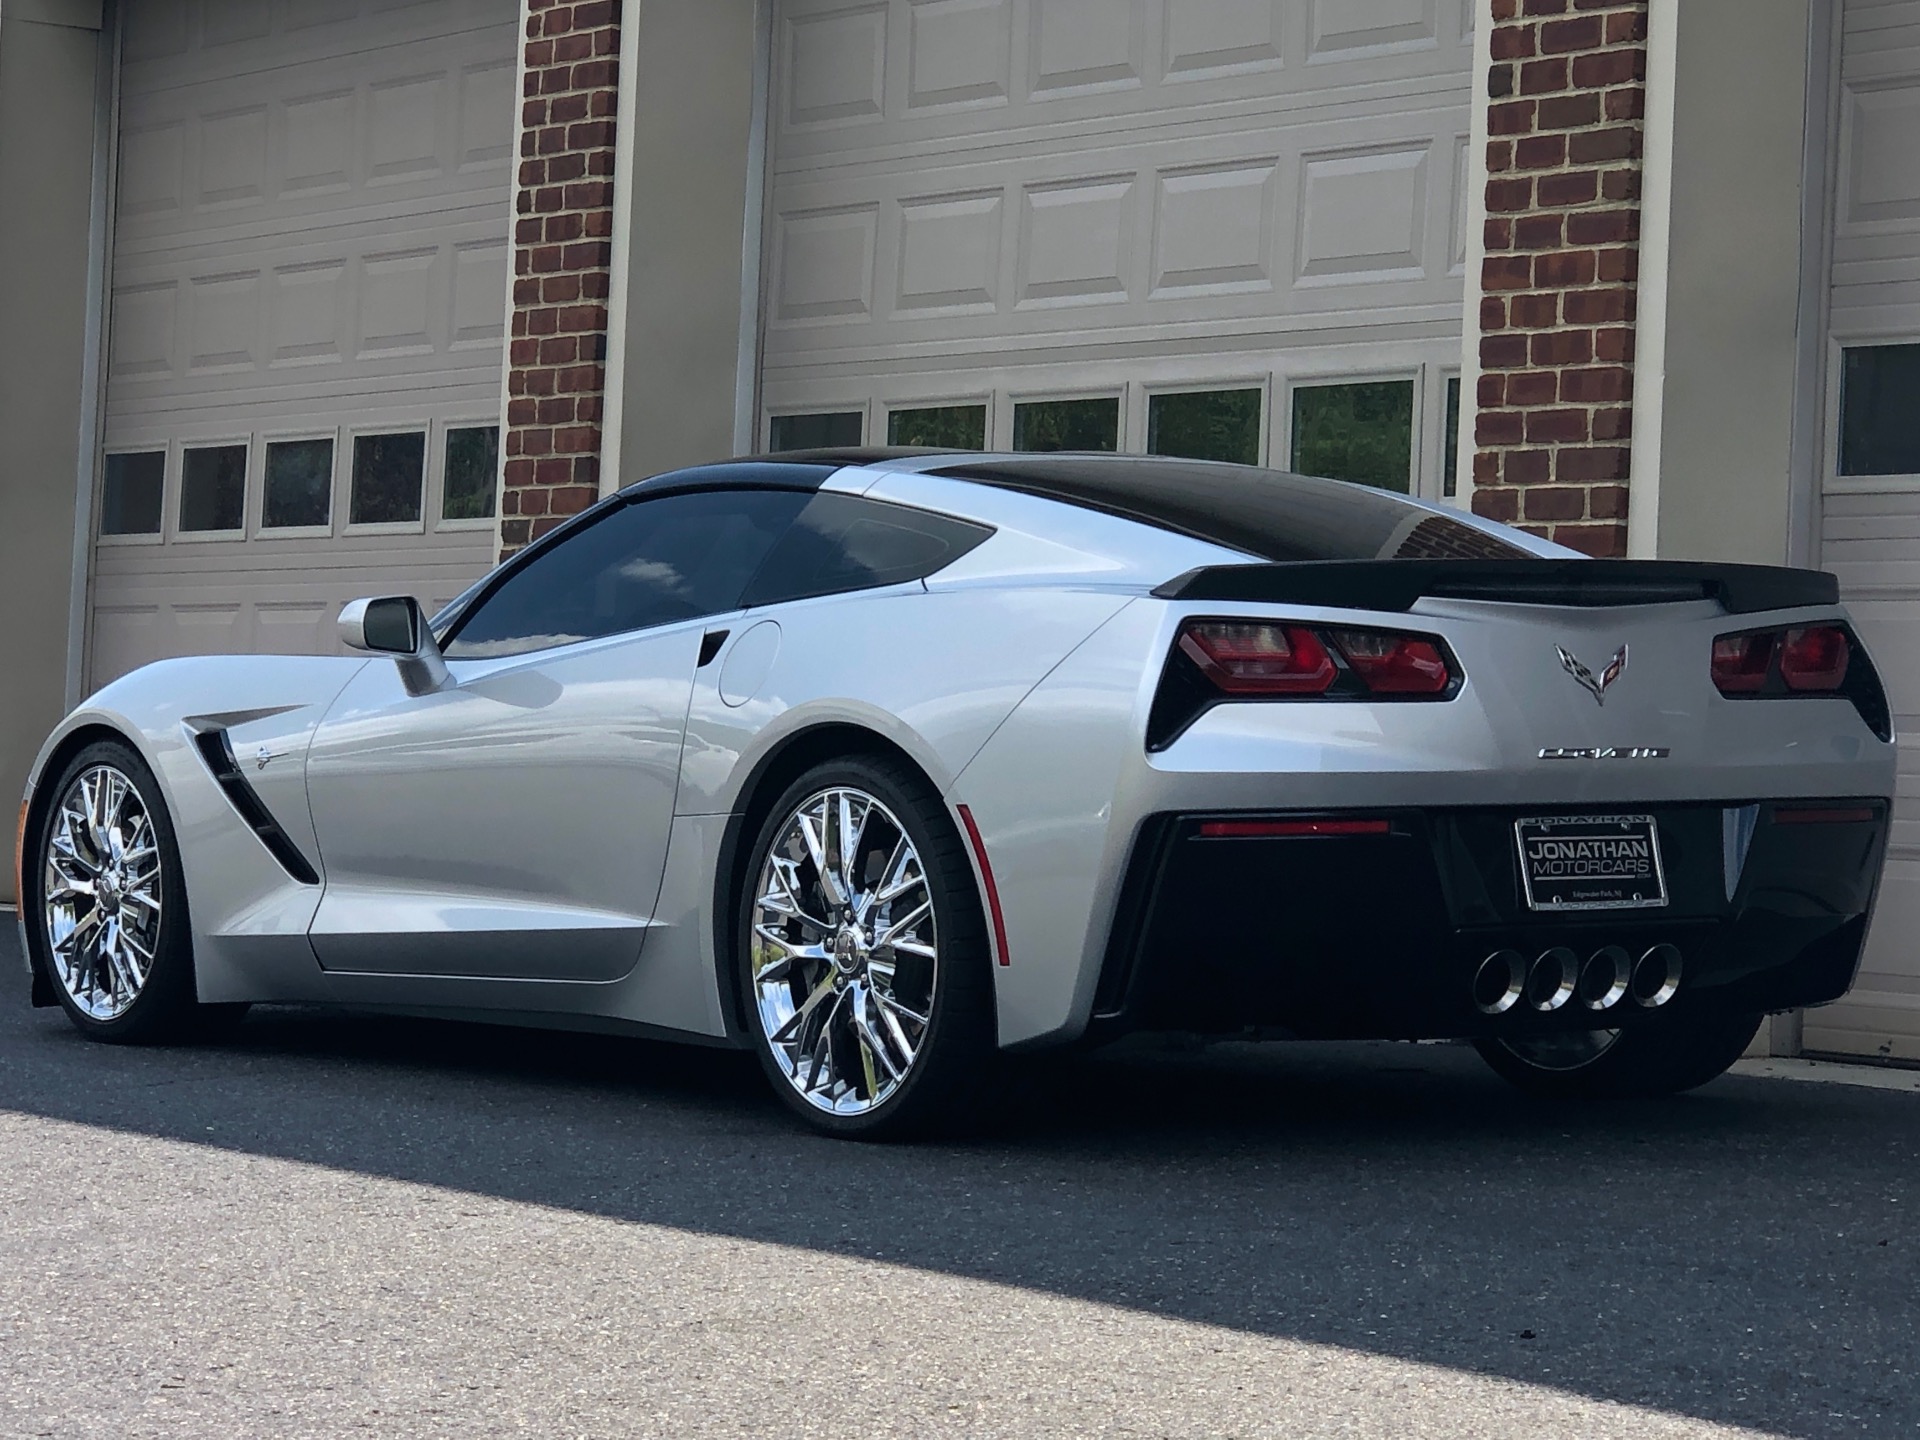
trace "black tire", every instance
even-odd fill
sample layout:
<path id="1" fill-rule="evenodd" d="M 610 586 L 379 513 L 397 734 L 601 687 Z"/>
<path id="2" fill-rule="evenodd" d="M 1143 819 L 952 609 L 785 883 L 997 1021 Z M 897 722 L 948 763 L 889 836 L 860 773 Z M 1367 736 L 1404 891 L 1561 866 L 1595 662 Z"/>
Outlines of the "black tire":
<path id="1" fill-rule="evenodd" d="M 813 766 L 786 788 L 774 802 L 750 844 L 736 897 L 736 953 L 733 957 L 749 1039 L 776 1094 L 795 1115 L 820 1132 L 844 1138 L 891 1140 L 922 1136 L 951 1128 L 987 1090 L 987 1073 L 996 1056 L 990 946 L 974 874 L 960 835 L 935 789 L 911 766 L 882 757 L 851 756 Z M 937 937 L 937 959 L 930 967 L 931 1006 L 904 1076 L 892 1092 L 858 1115 L 833 1113 L 805 1096 L 776 1052 L 761 1010 L 755 976 L 754 918 L 760 881 L 774 846 L 804 801 L 836 788 L 863 792 L 890 811 L 918 855 Z M 790 992 L 796 1005 L 810 984 L 796 977 Z M 817 961 L 824 979 L 831 980 L 832 961 Z"/>
<path id="2" fill-rule="evenodd" d="M 129 744 L 111 740 L 94 742 L 75 754 L 44 787 L 45 800 L 30 839 L 25 891 L 20 898 L 31 962 L 75 1028 L 89 1039 L 107 1043 L 164 1044 L 197 1041 L 229 1032 L 246 1014 L 246 1004 L 202 1005 L 197 1001 L 187 894 L 180 866 L 179 847 L 161 789 L 150 768 Z M 57 963 L 47 925 L 48 906 L 44 891 L 62 800 L 81 777 L 104 767 L 125 779 L 148 821 L 159 864 L 157 883 L 160 911 L 152 939 L 152 960 L 136 994 L 116 1013 L 102 1017 L 80 1002 Z"/>
<path id="3" fill-rule="evenodd" d="M 1500 1076 L 1528 1094 L 1554 1099 L 1606 1099 L 1670 1095 L 1693 1089 L 1721 1076 L 1743 1054 L 1757 1032 L 1761 1015 L 1710 1011 L 1678 1011 L 1657 1015 L 1618 1031 L 1612 1041 L 1589 1058 L 1581 1058 L 1567 1047 L 1555 1056 L 1555 1045 L 1483 1040 L 1474 1043 L 1483 1060 Z"/>

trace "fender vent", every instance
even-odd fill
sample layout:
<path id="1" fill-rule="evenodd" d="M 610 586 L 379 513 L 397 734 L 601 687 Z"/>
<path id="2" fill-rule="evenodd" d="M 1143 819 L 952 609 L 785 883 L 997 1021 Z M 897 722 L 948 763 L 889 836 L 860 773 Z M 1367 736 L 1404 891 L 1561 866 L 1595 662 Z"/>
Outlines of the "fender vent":
<path id="1" fill-rule="evenodd" d="M 269 812 L 242 774 L 225 729 L 196 733 L 194 742 L 204 762 L 236 812 L 290 877 L 302 885 L 318 885 L 319 875 Z"/>

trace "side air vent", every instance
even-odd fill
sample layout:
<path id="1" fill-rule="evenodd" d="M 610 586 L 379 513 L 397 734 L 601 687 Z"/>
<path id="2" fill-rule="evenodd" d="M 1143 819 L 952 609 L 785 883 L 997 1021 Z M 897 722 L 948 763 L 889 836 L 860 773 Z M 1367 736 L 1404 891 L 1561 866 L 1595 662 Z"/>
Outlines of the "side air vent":
<path id="1" fill-rule="evenodd" d="M 280 827 L 243 776 L 234 754 L 226 730 L 214 730 L 197 733 L 194 742 L 204 762 L 237 813 L 291 878 L 304 885 L 318 885 L 319 877 L 305 857 Z"/>

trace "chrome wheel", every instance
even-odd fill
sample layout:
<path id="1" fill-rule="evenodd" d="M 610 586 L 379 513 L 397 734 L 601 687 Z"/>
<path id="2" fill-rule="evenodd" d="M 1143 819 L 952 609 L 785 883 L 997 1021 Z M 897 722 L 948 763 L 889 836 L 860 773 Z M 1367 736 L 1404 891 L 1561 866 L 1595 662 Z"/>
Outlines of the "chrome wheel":
<path id="1" fill-rule="evenodd" d="M 1622 1033 L 1617 1029 L 1598 1029 L 1587 1031 L 1578 1031 L 1526 1040 L 1501 1040 L 1500 1044 L 1519 1059 L 1542 1070 L 1571 1071 L 1593 1063 L 1610 1050 Z"/>
<path id="2" fill-rule="evenodd" d="M 111 1021 L 126 1013 L 146 986 L 158 948 L 162 906 L 162 866 L 157 834 L 145 804 L 128 775 L 110 765 L 94 765 L 73 778 L 50 818 L 44 858 L 43 919 L 54 975 L 73 1005 L 94 1020 Z"/>
<path id="3" fill-rule="evenodd" d="M 885 1103 L 908 1080 L 928 1034 L 939 973 L 939 945 L 931 889 L 921 856 L 896 815 L 872 795 L 852 787 L 832 787 L 805 798 L 779 826 L 760 866 L 751 912 L 749 971 L 755 1006 L 770 1055 L 793 1089 L 811 1106 L 836 1115 L 862 1115 Z"/>

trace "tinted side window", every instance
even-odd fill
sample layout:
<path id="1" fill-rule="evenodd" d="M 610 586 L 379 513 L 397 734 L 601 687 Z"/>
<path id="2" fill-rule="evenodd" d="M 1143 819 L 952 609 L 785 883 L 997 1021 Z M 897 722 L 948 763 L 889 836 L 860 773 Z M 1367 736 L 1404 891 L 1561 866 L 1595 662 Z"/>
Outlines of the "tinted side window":
<path id="1" fill-rule="evenodd" d="M 968 552 L 993 533 L 988 527 L 916 509 L 834 493 L 814 494 L 799 518 L 774 547 L 747 590 L 743 604 L 756 606 L 924 579 Z"/>
<path id="2" fill-rule="evenodd" d="M 519 568 L 465 618 L 446 644 L 444 653 L 455 659 L 512 655 L 737 609 L 743 589 L 774 544 L 812 498 L 807 492 L 770 490 L 702 491 L 640 500 L 607 512 L 602 518 Z"/>

